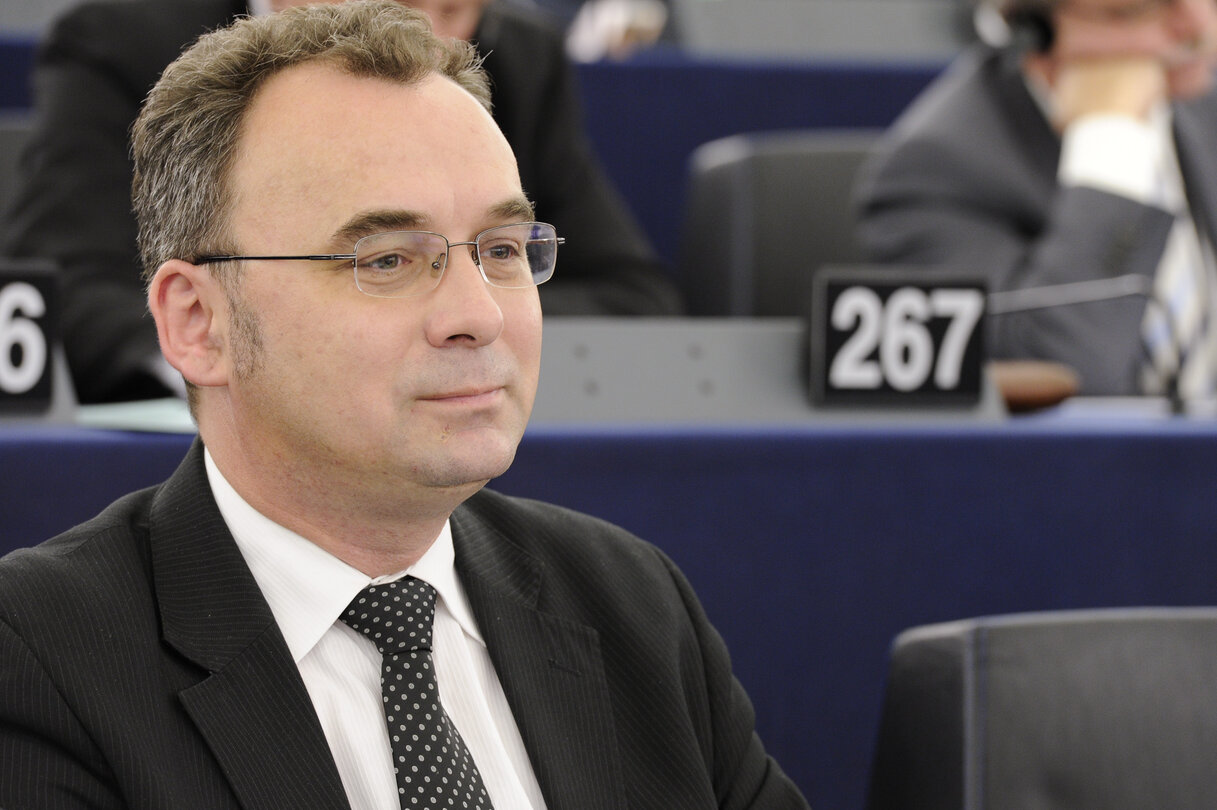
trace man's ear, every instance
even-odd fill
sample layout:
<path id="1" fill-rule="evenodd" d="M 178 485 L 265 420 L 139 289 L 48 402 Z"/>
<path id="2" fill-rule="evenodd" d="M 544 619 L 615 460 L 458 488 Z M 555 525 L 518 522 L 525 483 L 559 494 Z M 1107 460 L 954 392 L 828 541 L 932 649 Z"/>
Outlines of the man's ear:
<path id="1" fill-rule="evenodd" d="M 229 367 L 225 336 L 228 307 L 224 289 L 207 268 L 179 260 L 169 260 L 158 269 L 149 287 L 148 304 L 156 323 L 161 350 L 168 363 L 180 372 L 187 381 L 199 386 L 218 386 L 227 384 Z"/>

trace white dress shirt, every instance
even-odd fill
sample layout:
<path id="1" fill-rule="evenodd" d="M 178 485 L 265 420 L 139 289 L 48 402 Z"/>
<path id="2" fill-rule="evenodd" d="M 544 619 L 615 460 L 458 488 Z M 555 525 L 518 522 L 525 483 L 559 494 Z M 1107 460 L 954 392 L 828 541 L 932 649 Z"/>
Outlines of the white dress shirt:
<path id="1" fill-rule="evenodd" d="M 381 655 L 373 644 L 338 618 L 355 596 L 368 585 L 396 580 L 407 574 L 428 582 L 437 592 L 433 637 L 433 654 L 441 702 L 475 760 L 492 801 L 499 810 L 518 808 L 544 810 L 544 802 L 520 735 L 454 567 L 454 548 L 449 524 L 417 563 L 399 574 L 372 579 L 253 509 L 227 482 L 207 452 L 205 458 L 209 482 L 222 515 L 272 611 L 309 692 L 353 810 L 400 810 L 380 687 Z"/>
<path id="2" fill-rule="evenodd" d="M 1082 118 L 1067 127 L 1062 136 L 1062 148 L 1057 180 L 1063 185 L 1091 187 L 1147 204 L 1172 209 L 1182 201 L 1182 180 L 1174 153 L 1169 108 L 1159 104 L 1147 121 L 1116 115 L 1095 115 Z"/>

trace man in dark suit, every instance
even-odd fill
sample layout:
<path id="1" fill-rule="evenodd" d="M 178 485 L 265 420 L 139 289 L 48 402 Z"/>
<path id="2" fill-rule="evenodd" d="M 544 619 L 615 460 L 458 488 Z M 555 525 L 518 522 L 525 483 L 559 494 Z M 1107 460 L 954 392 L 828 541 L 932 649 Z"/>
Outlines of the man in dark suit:
<path id="1" fill-rule="evenodd" d="M 755 736 L 751 706 L 686 580 L 658 549 L 591 517 L 481 489 L 510 465 L 531 409 L 539 370 L 542 318 L 537 288 L 553 274 L 559 236 L 533 218 L 509 145 L 488 113 L 489 90 L 472 47 L 434 38 L 420 13 L 386 0 L 356 0 L 244 20 L 204 38 L 165 71 L 133 128 L 134 197 L 151 308 L 164 356 L 185 378 L 200 438 L 166 484 L 123 498 L 86 525 L 0 561 L 0 806 L 14 810 L 81 808 L 396 808 L 441 806 L 452 787 L 505 808 L 804 808 L 805 802 Z M 395 639 L 414 639 L 406 674 Z"/>
<path id="2" fill-rule="evenodd" d="M 872 258 L 885 263 L 941 266 L 986 276 L 995 297 L 990 346 L 997 356 L 1061 361 L 1077 370 L 1084 394 L 1180 393 L 1184 397 L 1211 397 L 1217 372 L 1217 329 L 1211 329 L 1217 285 L 1212 249 L 1217 223 L 1217 100 L 1211 84 L 1217 44 L 1217 5 L 1210 0 L 1007 0 L 999 9 L 1014 41 L 999 47 L 980 45 L 960 57 L 896 122 L 857 187 L 861 239 Z"/>
<path id="3" fill-rule="evenodd" d="M 129 208 L 130 166 L 126 136 L 144 97 L 164 67 L 202 32 L 222 26 L 247 10 L 246 0 L 102 0 L 82 5 L 56 22 L 41 49 L 35 74 L 36 128 L 24 159 L 24 181 L 2 240 L 9 255 L 48 257 L 62 267 L 64 343 L 78 398 L 83 402 L 119 401 L 169 395 L 177 380 L 161 362 L 140 286 L 134 222 Z M 493 79 L 494 114 L 517 155 L 524 185 L 543 219 L 556 225 L 567 237 L 562 277 L 542 293 L 548 314 L 673 315 L 683 310 L 677 289 L 599 163 L 584 130 L 574 73 L 564 56 L 562 37 L 538 15 L 503 2 L 486 5 L 486 0 L 410 0 L 432 14 L 445 34 L 473 38 Z M 262 0 L 268 11 L 299 0 Z"/>

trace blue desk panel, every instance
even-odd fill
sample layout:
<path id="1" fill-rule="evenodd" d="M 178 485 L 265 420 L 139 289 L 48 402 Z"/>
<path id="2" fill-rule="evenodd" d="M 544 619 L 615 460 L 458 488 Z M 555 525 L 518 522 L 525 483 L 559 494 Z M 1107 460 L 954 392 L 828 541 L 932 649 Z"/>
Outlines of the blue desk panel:
<path id="1" fill-rule="evenodd" d="M 1217 423 L 1170 420 L 1086 423 L 1028 419 L 989 427 L 820 426 L 779 429 L 532 428 L 511 471 L 493 485 L 499 490 L 561 503 L 615 521 L 664 548 L 686 571 L 731 649 L 738 674 L 755 701 L 760 730 L 768 747 L 819 808 L 854 809 L 862 806 L 890 639 L 910 625 L 999 612 L 1124 605 L 1188 605 L 1217 603 Z M 189 437 L 52 428 L 0 428 L 0 550 L 31 542 L 92 514 L 113 496 L 168 475 L 187 446 Z"/>
<path id="2" fill-rule="evenodd" d="M 0 32 L 0 112 L 7 110 L 22 110 L 32 105 L 32 86 L 31 77 L 35 53 L 35 42 L 28 36 Z"/>

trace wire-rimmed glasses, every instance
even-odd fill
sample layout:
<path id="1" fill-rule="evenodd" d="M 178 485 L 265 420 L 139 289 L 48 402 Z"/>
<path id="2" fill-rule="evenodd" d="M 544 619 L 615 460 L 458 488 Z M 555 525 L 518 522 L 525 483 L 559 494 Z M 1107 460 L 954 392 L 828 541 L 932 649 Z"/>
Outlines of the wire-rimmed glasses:
<path id="1" fill-rule="evenodd" d="M 349 262 L 353 263 L 356 286 L 363 293 L 373 297 L 400 298 L 421 295 L 437 287 L 446 268 L 449 254 L 454 247 L 468 246 L 473 260 L 485 281 L 492 286 L 507 288 L 526 288 L 549 281 L 555 271 L 557 247 L 566 241 L 558 236 L 553 225 L 537 222 L 524 222 L 493 227 L 479 233 L 473 241 L 451 242 L 441 234 L 425 231 L 393 231 L 374 234 L 358 239 L 351 254 L 322 254 L 289 256 L 211 255 L 194 259 L 196 264 L 243 260 L 283 260 Z"/>

